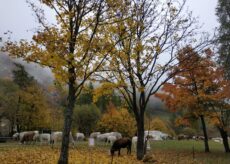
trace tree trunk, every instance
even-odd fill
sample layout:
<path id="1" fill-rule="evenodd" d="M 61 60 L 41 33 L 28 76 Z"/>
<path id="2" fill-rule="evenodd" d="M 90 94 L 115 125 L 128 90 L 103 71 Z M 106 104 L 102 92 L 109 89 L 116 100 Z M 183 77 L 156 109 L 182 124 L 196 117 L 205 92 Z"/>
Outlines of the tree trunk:
<path id="1" fill-rule="evenodd" d="M 72 75 L 69 80 L 69 87 L 68 100 L 68 104 L 65 113 L 65 119 L 63 133 L 62 139 L 62 143 L 60 155 L 59 159 L 58 164 L 68 164 L 69 140 L 69 136 L 71 129 L 72 119 L 73 111 L 75 103 L 75 90 L 74 86 L 75 82 L 74 76 L 73 78 Z M 69 71 L 70 75 L 72 74 L 70 72 L 73 71 L 74 73 L 74 69 L 73 68 L 71 69 L 70 67 Z"/>
<path id="2" fill-rule="evenodd" d="M 137 142 L 137 158 L 138 160 L 142 160 L 144 156 L 144 114 L 140 114 L 140 116 L 138 120 L 137 121 L 137 131 L 138 129 L 137 134 L 138 139 Z"/>
<path id="3" fill-rule="evenodd" d="M 204 138 L 205 152 L 210 152 L 209 147 L 208 141 L 208 137 L 206 129 L 206 125 L 205 122 L 204 117 L 202 114 L 200 117 L 202 125 L 203 132 L 204 134 Z"/>
<path id="4" fill-rule="evenodd" d="M 229 153 L 230 151 L 228 140 L 228 136 L 227 131 L 223 130 L 225 129 L 221 127 L 217 127 L 220 133 L 223 140 L 223 143 L 225 150 L 226 153 Z"/>
<path id="5" fill-rule="evenodd" d="M 16 129 L 17 132 L 21 132 L 21 130 L 19 124 L 19 117 L 18 119 L 19 115 L 19 113 L 18 115 L 20 108 L 21 98 L 19 95 L 18 99 L 17 108 L 16 107 L 15 120 L 16 118 L 15 122 L 16 126 L 17 131 Z"/>

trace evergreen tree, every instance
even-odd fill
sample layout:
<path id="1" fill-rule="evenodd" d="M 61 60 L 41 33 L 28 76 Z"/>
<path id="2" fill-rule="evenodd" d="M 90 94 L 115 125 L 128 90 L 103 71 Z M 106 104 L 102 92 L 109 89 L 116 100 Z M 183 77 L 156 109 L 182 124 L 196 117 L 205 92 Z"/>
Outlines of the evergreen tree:
<path id="1" fill-rule="evenodd" d="M 23 65 L 16 63 L 14 63 L 16 67 L 15 71 L 14 69 L 13 72 L 13 81 L 21 88 L 25 88 L 30 85 L 35 81 L 34 78 L 27 73 Z"/>
<path id="2" fill-rule="evenodd" d="M 220 56 L 219 57 L 219 61 L 221 65 L 225 68 L 227 75 L 228 78 L 230 78 L 230 0 L 218 0 L 218 5 L 216 9 L 216 15 L 218 16 L 218 20 L 220 24 L 219 31 L 219 36 L 218 43 L 220 44 L 219 51 Z"/>

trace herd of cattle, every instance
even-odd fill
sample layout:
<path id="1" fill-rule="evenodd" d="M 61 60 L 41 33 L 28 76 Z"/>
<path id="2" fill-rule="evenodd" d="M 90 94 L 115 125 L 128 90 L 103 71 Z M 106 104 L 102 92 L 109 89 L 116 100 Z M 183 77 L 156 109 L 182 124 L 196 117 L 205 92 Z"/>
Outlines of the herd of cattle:
<path id="1" fill-rule="evenodd" d="M 23 131 L 25 132 L 16 133 L 11 137 L 15 140 L 18 140 L 21 144 L 25 144 L 38 142 L 42 144 L 51 144 L 53 145 L 61 142 L 62 138 L 62 132 L 58 131 L 50 133 L 39 133 L 39 131 Z M 92 132 L 89 137 L 94 139 L 98 142 L 103 142 L 107 143 L 112 144 L 117 140 L 122 138 L 122 134 L 118 132 L 103 133 L 103 134 L 99 132 Z M 162 140 L 173 139 L 172 137 L 165 133 L 158 131 L 155 130 L 151 131 L 145 131 L 144 140 L 147 138 L 147 139 L 151 141 L 152 140 L 156 141 L 157 140 Z M 71 132 L 69 136 L 70 144 L 74 145 L 75 147 L 75 142 L 80 141 L 86 140 L 85 134 L 81 133 L 77 133 L 73 136 Z M 199 140 L 204 140 L 204 136 L 189 136 L 182 134 L 178 135 L 177 139 L 180 140 L 186 140 L 190 139 Z M 137 136 L 133 136 L 131 140 L 134 147 L 136 147 L 137 140 Z M 214 138 L 213 140 L 217 142 L 221 142 L 221 138 Z"/>
<path id="2" fill-rule="evenodd" d="M 39 131 L 23 131 L 25 132 L 16 133 L 11 137 L 15 140 L 18 140 L 21 144 L 25 144 L 39 142 L 42 144 L 56 144 L 62 141 L 62 132 L 58 131 L 50 133 L 39 133 Z M 122 138 L 122 137 L 121 133 L 117 132 L 113 132 L 101 134 L 100 132 L 94 132 L 90 134 L 90 138 L 93 138 L 97 140 L 98 141 L 109 143 L 111 143 L 111 144 L 117 140 L 118 139 Z M 76 141 L 81 141 L 86 140 L 85 135 L 82 133 L 76 133 L 74 137 L 72 134 L 73 133 L 70 133 L 69 138 L 71 144 L 74 145 Z"/>

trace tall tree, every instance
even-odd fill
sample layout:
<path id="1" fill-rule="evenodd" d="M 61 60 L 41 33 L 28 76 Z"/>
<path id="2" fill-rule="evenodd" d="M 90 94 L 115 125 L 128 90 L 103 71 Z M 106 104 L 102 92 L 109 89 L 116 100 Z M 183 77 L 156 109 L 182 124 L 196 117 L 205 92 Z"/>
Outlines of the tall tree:
<path id="1" fill-rule="evenodd" d="M 116 20 L 115 15 L 119 6 L 119 1 L 90 0 L 37 0 L 43 5 L 54 12 L 56 17 L 56 25 L 50 24 L 48 23 L 42 8 L 38 8 L 36 4 L 28 0 L 28 2 L 35 13 L 41 26 L 37 32 L 33 36 L 32 41 L 21 40 L 20 42 L 15 42 L 9 41 L 3 49 L 4 51 L 8 51 L 11 56 L 20 57 L 29 62 L 35 62 L 48 67 L 51 69 L 57 79 L 68 85 L 68 94 L 63 132 L 63 136 L 60 157 L 58 163 L 60 164 L 64 164 L 68 163 L 69 137 L 72 121 L 72 115 L 76 99 L 80 94 L 85 83 L 90 77 L 102 64 L 106 58 L 108 52 L 112 51 L 114 45 L 107 39 L 111 37 L 110 33 L 105 33 L 107 26 L 111 26 L 112 22 Z"/>
<path id="2" fill-rule="evenodd" d="M 179 46 L 189 44 L 193 44 L 197 45 L 193 37 L 196 27 L 192 26 L 197 22 L 193 18 L 190 13 L 186 14 L 183 10 L 186 0 L 178 1 L 171 0 L 167 2 L 160 2 L 157 0 L 139 0 L 137 1 L 127 0 L 123 2 L 127 5 L 120 9 L 119 17 L 122 19 L 128 15 L 131 16 L 125 21 L 114 24 L 113 32 L 113 40 L 118 40 L 128 35 L 129 37 L 119 42 L 115 49 L 111 54 L 109 63 L 102 68 L 103 74 L 96 75 L 105 83 L 102 87 L 105 87 L 104 91 L 108 93 L 109 87 L 116 88 L 122 95 L 130 109 L 134 114 L 137 125 L 138 134 L 137 151 L 137 157 L 140 161 L 144 155 L 144 118 L 146 107 L 151 96 L 156 93 L 161 86 L 175 74 L 175 71 L 168 76 L 165 76 L 176 62 L 176 52 Z"/>
<path id="3" fill-rule="evenodd" d="M 175 76 L 173 80 L 172 84 L 168 84 L 164 85 L 163 91 L 170 94 L 168 96 L 166 93 L 166 100 L 169 107 L 173 107 L 176 110 L 180 109 L 187 110 L 187 117 L 189 117 L 188 114 L 200 118 L 201 123 L 205 139 L 204 142 L 205 148 L 205 152 L 209 152 L 208 137 L 206 128 L 205 117 L 208 112 L 204 109 L 204 105 L 203 96 L 206 88 L 205 83 L 206 83 L 205 79 L 207 79 L 207 73 L 211 70 L 207 69 L 210 68 L 207 60 L 202 60 L 202 57 L 197 53 L 193 51 L 191 47 L 186 47 L 179 52 L 178 59 L 180 61 L 184 60 L 187 56 L 191 56 L 189 60 L 188 60 L 182 64 L 180 64 L 173 69 L 180 70 L 180 73 Z M 158 94 L 158 96 L 163 95 L 163 100 L 165 95 L 164 94 Z"/>
<path id="4" fill-rule="evenodd" d="M 230 1 L 228 0 L 218 0 L 218 5 L 216 9 L 216 15 L 218 16 L 218 20 L 220 24 L 219 30 L 219 34 L 218 43 L 220 44 L 219 49 L 219 61 L 225 69 L 227 74 L 227 77 L 230 78 Z"/>
<path id="5" fill-rule="evenodd" d="M 177 65 L 174 69 L 180 70 L 180 73 L 173 78 L 172 83 L 165 84 L 163 88 L 163 93 L 157 95 L 167 103 L 168 107 L 176 111 L 181 110 L 185 111 L 184 119 L 189 120 L 189 117 L 200 118 L 205 139 L 204 142 L 205 148 L 205 152 L 209 152 L 208 139 L 205 120 L 205 117 L 211 118 L 211 121 L 215 122 L 222 137 L 224 141 L 225 152 L 229 152 L 228 142 L 226 139 L 226 129 L 227 121 L 223 118 L 226 116 L 225 118 L 229 118 L 227 112 L 224 115 L 223 111 L 229 110 L 228 103 L 225 102 L 229 100 L 227 92 L 228 81 L 224 79 L 224 75 L 222 69 L 218 68 L 212 58 L 213 53 L 208 49 L 206 49 L 204 58 L 195 52 L 192 58 L 186 63 Z M 179 56 L 179 60 L 183 60 L 188 54 L 187 53 L 190 48 L 188 47 L 181 50 Z M 224 107 L 220 107 L 221 103 Z M 218 120 L 218 122 L 215 121 Z"/>

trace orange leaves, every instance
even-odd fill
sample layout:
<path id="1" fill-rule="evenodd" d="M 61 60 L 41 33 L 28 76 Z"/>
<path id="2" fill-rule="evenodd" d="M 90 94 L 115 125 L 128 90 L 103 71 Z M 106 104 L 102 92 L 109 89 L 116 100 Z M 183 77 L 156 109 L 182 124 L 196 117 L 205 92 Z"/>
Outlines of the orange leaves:
<path id="1" fill-rule="evenodd" d="M 165 84 L 162 89 L 162 93 L 156 95 L 158 97 L 165 101 L 167 106 L 172 110 L 182 110 L 193 115 L 197 116 L 200 114 L 204 115 L 205 114 L 210 116 L 213 112 L 218 113 L 221 109 L 220 104 L 226 104 L 224 99 L 230 98 L 228 94 L 227 95 L 230 82 L 224 79 L 224 73 L 222 69 L 218 68 L 216 64 L 212 59 L 213 53 L 210 49 L 206 49 L 203 54 L 196 54 L 191 47 L 187 47 L 179 51 L 178 56 L 179 64 L 174 68 L 177 72 L 176 76 L 172 80 L 172 84 Z M 188 121 L 183 118 L 177 119 L 177 124 L 187 125 Z M 219 124 L 218 122 L 219 116 L 216 115 L 216 117 L 212 117 L 214 124 Z"/>
<path id="2" fill-rule="evenodd" d="M 182 126 L 180 125 L 186 126 L 190 126 L 190 123 L 188 119 L 184 118 L 177 118 L 175 122 L 176 127 L 177 126 Z"/>

